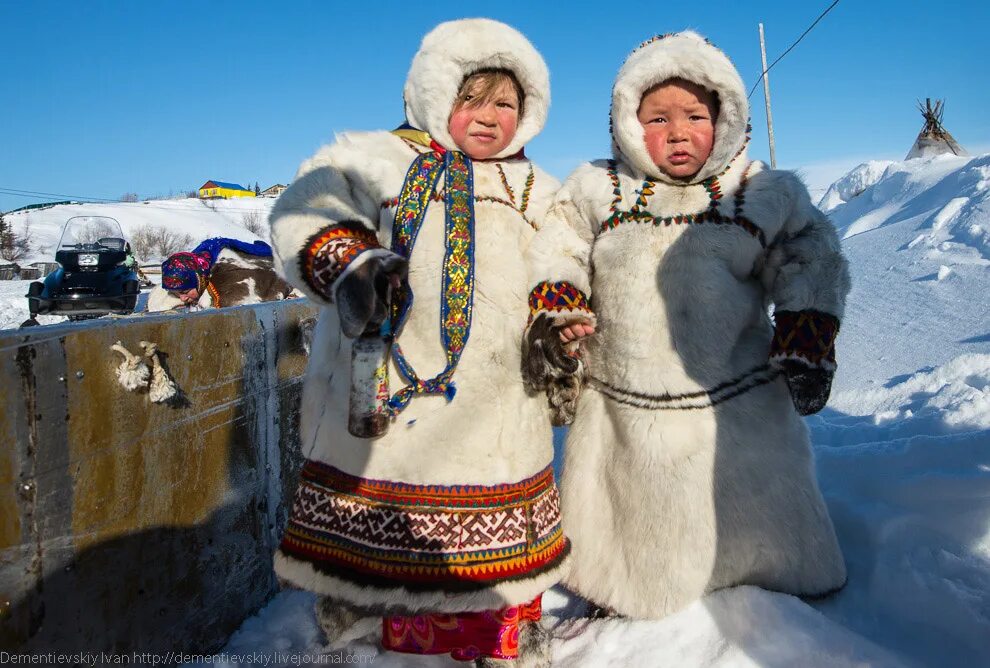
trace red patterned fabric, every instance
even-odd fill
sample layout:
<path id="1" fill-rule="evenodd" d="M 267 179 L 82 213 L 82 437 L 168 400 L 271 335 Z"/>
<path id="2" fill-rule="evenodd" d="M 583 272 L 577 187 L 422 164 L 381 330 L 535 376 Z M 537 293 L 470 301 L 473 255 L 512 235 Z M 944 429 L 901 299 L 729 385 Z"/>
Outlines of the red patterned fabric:
<path id="1" fill-rule="evenodd" d="M 568 311 L 592 313 L 586 295 L 568 282 L 552 282 L 545 281 L 538 284 L 531 292 L 529 297 L 530 313 L 530 323 L 539 313 L 546 313 L 551 314 Z"/>
<path id="2" fill-rule="evenodd" d="M 835 367 L 835 355 L 834 346 L 839 327 L 839 320 L 832 315 L 812 310 L 805 311 L 775 311 L 774 318 L 776 322 L 775 333 L 771 346 L 770 357 L 771 361 L 792 358 L 799 358 L 814 367 Z"/>
<path id="3" fill-rule="evenodd" d="M 351 262 L 366 250 L 380 248 L 377 238 L 372 231 L 348 225 L 334 225 L 323 230 L 312 237 L 301 252 L 302 277 L 314 291 L 330 299 L 333 295 L 332 286 Z"/>
<path id="4" fill-rule="evenodd" d="M 519 624 L 525 621 L 539 622 L 542 616 L 541 594 L 531 602 L 498 610 L 453 614 L 431 614 L 412 616 L 389 616 L 383 618 L 382 644 L 385 649 L 398 652 L 418 654 L 450 654 L 453 659 L 467 661 L 482 657 L 501 659 L 516 659 L 519 652 Z"/>

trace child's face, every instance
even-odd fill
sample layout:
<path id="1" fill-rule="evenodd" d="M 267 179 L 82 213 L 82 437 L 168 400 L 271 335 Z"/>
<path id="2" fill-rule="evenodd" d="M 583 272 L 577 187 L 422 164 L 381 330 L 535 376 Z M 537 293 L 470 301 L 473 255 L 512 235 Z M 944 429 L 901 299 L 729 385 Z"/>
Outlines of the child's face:
<path id="1" fill-rule="evenodd" d="M 646 146 L 651 159 L 668 176 L 679 179 L 687 179 L 696 174 L 704 165 L 711 153 L 714 141 L 714 129 L 717 114 L 713 94 L 701 87 L 687 81 L 669 80 L 652 89 L 642 98 L 637 116 L 644 129 Z"/>
<path id="2" fill-rule="evenodd" d="M 449 118 L 448 129 L 458 148 L 473 159 L 486 159 L 498 154 L 508 146 L 515 136 L 518 123 L 519 100 L 515 89 L 510 82 L 504 82 L 495 92 L 488 101 L 472 107 L 470 95 L 467 100 L 455 106 Z"/>
<path id="3" fill-rule="evenodd" d="M 184 291 L 172 291 L 169 293 L 176 297 L 186 305 L 192 304 L 197 302 L 199 298 L 199 290 L 196 288 L 192 288 Z"/>

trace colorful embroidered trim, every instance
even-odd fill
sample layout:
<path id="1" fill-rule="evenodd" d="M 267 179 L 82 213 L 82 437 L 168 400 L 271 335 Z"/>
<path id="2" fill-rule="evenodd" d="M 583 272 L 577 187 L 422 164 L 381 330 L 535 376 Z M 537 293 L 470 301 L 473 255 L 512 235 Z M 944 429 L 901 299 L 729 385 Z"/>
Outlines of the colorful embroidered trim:
<path id="1" fill-rule="evenodd" d="M 392 198 L 383 200 L 380 204 L 380 208 L 383 209 L 396 208 L 399 203 L 399 197 Z M 444 194 L 441 192 L 434 192 L 429 199 L 434 202 L 444 202 Z"/>
<path id="2" fill-rule="evenodd" d="M 368 586 L 401 587 L 418 590 L 466 591 L 483 589 L 501 581 L 529 577 L 557 566 L 570 549 L 562 531 L 557 488 L 554 483 L 552 467 L 518 483 L 488 486 L 474 485 L 454 486 L 420 485 L 364 479 L 315 461 L 305 462 L 281 550 L 287 555 L 310 563 L 315 569 Z"/>
<path id="3" fill-rule="evenodd" d="M 531 164 L 524 186 L 524 188 L 519 207 L 520 213 L 525 214 L 529 204 L 532 189 L 535 182 L 535 174 L 533 165 Z"/>
<path id="4" fill-rule="evenodd" d="M 621 186 L 617 171 L 617 162 L 613 159 L 609 159 L 607 162 L 608 166 L 607 173 L 613 186 L 613 199 L 610 205 L 609 212 L 614 212 L 618 210 L 618 207 L 622 200 Z"/>
<path id="5" fill-rule="evenodd" d="M 591 309 L 585 294 L 568 282 L 552 282 L 545 281 L 538 284 L 531 292 L 529 297 L 530 315 L 530 323 L 540 313 L 547 312 L 551 314 L 564 311 L 583 311 L 591 313 Z"/>
<path id="6" fill-rule="evenodd" d="M 409 384 L 395 393 L 389 401 L 390 414 L 394 417 L 407 407 L 414 395 L 421 394 L 441 394 L 451 401 L 456 392 L 452 377 L 470 334 L 474 288 L 474 209 L 472 164 L 465 154 L 453 150 L 442 154 L 436 152 L 419 155 L 407 171 L 393 228 L 392 251 L 409 259 L 424 218 L 430 197 L 435 188 L 441 172 L 445 172 L 445 249 L 441 290 L 441 338 L 447 360 L 446 367 L 432 379 L 420 379 L 405 357 L 397 340 L 392 344 L 392 355 L 401 374 Z M 393 297 L 390 321 L 391 332 L 399 334 L 413 303 L 413 292 L 406 282 Z"/>
<path id="7" fill-rule="evenodd" d="M 839 330 L 839 320 L 832 315 L 814 310 L 802 311 L 775 311 L 774 318 L 776 323 L 774 336 L 771 346 L 770 357 L 772 361 L 796 357 L 803 360 L 812 366 L 834 368 L 835 364 L 834 344 Z"/>
<path id="8" fill-rule="evenodd" d="M 354 224 L 343 223 L 325 228 L 309 239 L 299 255 L 303 279 L 316 293 L 331 299 L 333 284 L 356 257 L 366 250 L 381 247 L 373 231 Z"/>
<path id="9" fill-rule="evenodd" d="M 411 616 L 387 616 L 383 618 L 382 631 L 382 645 L 384 649 L 399 652 L 428 655 L 449 653 L 454 660 L 467 661 L 483 657 L 502 659 L 516 659 L 519 653 L 519 625 L 525 622 L 538 623 L 542 617 L 541 594 L 531 602 L 490 611 L 449 614 L 431 614 Z"/>
<path id="10" fill-rule="evenodd" d="M 502 184 L 504 189 L 508 195 L 510 200 L 515 204 L 515 195 L 513 190 L 509 184 L 501 164 L 496 163 L 496 168 L 499 174 L 500 178 Z"/>
<path id="11" fill-rule="evenodd" d="M 214 308 L 220 308 L 222 304 L 221 303 L 220 296 L 219 292 L 212 282 L 211 282 L 206 285 L 207 290 L 210 295 Z"/>
<path id="12" fill-rule="evenodd" d="M 656 184 L 647 178 L 637 192 L 638 196 L 636 204 L 628 211 L 618 211 L 618 206 L 621 202 L 621 190 L 615 161 L 609 160 L 608 165 L 608 175 L 613 184 L 614 199 L 610 207 L 611 215 L 601 224 L 600 233 L 614 229 L 624 223 L 651 224 L 656 227 L 670 225 L 711 223 L 737 225 L 758 240 L 762 247 L 766 247 L 765 232 L 741 214 L 747 180 L 745 173 L 735 196 L 736 214 L 730 217 L 721 213 L 718 208 L 718 203 L 723 197 L 720 183 L 716 175 L 701 182 L 709 197 L 709 207 L 700 212 L 661 217 L 653 215 L 643 209 L 648 203 L 648 197 L 654 194 L 653 188 Z"/>

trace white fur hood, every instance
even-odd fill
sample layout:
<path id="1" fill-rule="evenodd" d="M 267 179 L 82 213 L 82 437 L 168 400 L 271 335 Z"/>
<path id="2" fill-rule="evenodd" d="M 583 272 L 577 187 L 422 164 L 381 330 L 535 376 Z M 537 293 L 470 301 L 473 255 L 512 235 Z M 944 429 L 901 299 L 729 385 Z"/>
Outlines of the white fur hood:
<path id="1" fill-rule="evenodd" d="M 611 110 L 613 152 L 616 159 L 625 161 L 659 181 L 672 182 L 652 161 L 645 146 L 643 129 L 637 114 L 642 96 L 650 88 L 668 79 L 679 78 L 693 82 L 719 95 L 720 110 L 715 128 L 715 140 L 712 152 L 706 163 L 690 182 L 697 183 L 724 170 L 746 142 L 749 108 L 743 83 L 735 67 L 724 53 L 695 32 L 685 31 L 680 33 L 658 36 L 646 42 L 631 53 L 619 71 L 613 88 Z"/>
<path id="2" fill-rule="evenodd" d="M 541 131 L 545 123 L 550 102 L 549 73 L 543 58 L 523 35 L 508 25 L 489 19 L 465 19 L 442 23 L 425 36 L 411 66 L 404 89 L 406 119 L 413 126 L 429 133 L 433 139 L 446 148 L 453 148 L 455 144 L 448 130 L 448 120 L 459 88 L 465 77 L 479 70 L 489 68 L 503 68 L 514 72 L 525 94 L 524 112 L 513 140 L 496 158 L 512 156 Z"/>

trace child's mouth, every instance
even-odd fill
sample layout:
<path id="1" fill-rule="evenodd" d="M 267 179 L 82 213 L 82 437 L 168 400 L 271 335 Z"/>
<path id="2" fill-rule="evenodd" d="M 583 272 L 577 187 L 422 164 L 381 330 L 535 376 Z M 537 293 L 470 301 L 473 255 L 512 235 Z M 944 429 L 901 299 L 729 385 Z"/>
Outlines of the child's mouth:
<path id="1" fill-rule="evenodd" d="M 486 144 L 495 140 L 495 136 L 491 134 L 472 134 L 471 136 L 476 140 Z"/>
<path id="2" fill-rule="evenodd" d="M 691 156 L 689 153 L 681 152 L 671 154 L 668 158 L 669 162 L 673 164 L 685 164 L 691 160 Z"/>

